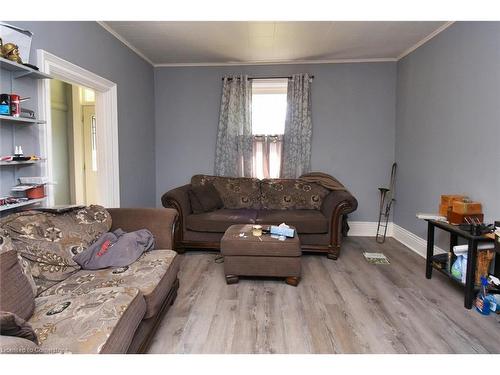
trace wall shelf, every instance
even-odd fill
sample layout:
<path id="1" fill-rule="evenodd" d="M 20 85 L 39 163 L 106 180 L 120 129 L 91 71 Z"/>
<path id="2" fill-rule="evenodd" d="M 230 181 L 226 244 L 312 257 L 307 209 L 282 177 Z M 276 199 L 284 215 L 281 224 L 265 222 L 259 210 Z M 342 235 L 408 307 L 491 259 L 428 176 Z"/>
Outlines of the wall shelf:
<path id="1" fill-rule="evenodd" d="M 36 164 L 41 162 L 45 160 L 39 159 L 41 160 L 36 160 L 18 161 L 0 161 L 0 166 L 10 166 L 25 165 Z"/>
<path id="2" fill-rule="evenodd" d="M 24 65 L 0 57 L 0 68 L 9 71 L 13 72 L 13 78 L 19 78 L 28 77 L 34 79 L 51 79 L 51 76 L 42 72 L 35 70 Z"/>
<path id="3" fill-rule="evenodd" d="M 28 125 L 33 124 L 44 124 L 47 122 L 43 120 L 29 118 L 21 117 L 15 117 L 3 115 L 0 115 L 0 120 L 8 122 L 12 122 L 20 124 Z"/>
<path id="4" fill-rule="evenodd" d="M 0 207 L 0 212 L 5 211 L 16 209 L 21 207 L 28 206 L 35 204 L 40 203 L 46 199 L 47 198 L 40 198 L 38 199 L 33 199 L 26 201 L 14 204 L 2 205 Z"/>

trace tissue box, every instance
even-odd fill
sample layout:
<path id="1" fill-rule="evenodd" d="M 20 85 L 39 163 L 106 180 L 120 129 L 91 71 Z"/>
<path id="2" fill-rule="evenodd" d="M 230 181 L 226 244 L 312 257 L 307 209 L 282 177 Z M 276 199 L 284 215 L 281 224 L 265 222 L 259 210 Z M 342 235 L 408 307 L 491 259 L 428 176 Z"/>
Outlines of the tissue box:
<path id="1" fill-rule="evenodd" d="M 272 234 L 284 236 L 292 238 L 294 237 L 295 231 L 293 228 L 281 226 L 276 226 L 272 225 L 270 228 L 270 233 Z"/>

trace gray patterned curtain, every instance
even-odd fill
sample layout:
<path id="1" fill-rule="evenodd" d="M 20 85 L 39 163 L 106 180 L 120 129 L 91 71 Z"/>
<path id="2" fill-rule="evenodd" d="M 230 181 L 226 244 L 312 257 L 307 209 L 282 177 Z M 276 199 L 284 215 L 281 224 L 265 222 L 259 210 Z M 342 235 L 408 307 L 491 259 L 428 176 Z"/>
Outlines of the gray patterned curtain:
<path id="1" fill-rule="evenodd" d="M 227 76 L 223 78 L 223 83 L 221 104 L 217 138 L 215 164 L 215 175 L 221 176 L 238 177 L 251 177 L 252 173 L 252 146 L 251 113 L 251 83 L 246 75 L 241 75 L 237 76 Z"/>
<path id="2" fill-rule="evenodd" d="M 281 175 L 282 178 L 297 178 L 303 174 L 310 171 L 311 149 L 312 130 L 311 103 L 311 77 L 307 74 L 294 74 L 288 82 L 287 101 L 287 109 L 283 147 Z"/>

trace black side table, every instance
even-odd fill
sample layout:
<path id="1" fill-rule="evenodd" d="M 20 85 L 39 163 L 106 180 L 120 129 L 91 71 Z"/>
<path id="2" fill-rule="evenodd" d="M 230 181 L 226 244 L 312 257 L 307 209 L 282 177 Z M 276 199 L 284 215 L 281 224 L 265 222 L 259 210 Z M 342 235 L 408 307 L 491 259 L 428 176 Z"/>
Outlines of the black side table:
<path id="1" fill-rule="evenodd" d="M 457 245 L 459 237 L 466 239 L 468 243 L 468 254 L 466 275 L 464 305 L 466 309 L 471 309 L 473 303 L 474 295 L 475 274 L 478 243 L 483 242 L 493 242 L 493 239 L 485 236 L 484 235 L 478 236 L 473 235 L 468 232 L 461 229 L 458 226 L 447 223 L 434 220 L 425 220 L 428 222 L 427 243 L 426 272 L 426 278 L 431 280 L 433 267 L 432 265 L 434 253 L 434 237 L 435 227 L 436 227 L 450 233 L 450 247 L 449 251 L 453 252 L 453 247 Z M 443 273 L 454 280 L 455 280 L 449 272 L 445 270 L 439 270 Z"/>

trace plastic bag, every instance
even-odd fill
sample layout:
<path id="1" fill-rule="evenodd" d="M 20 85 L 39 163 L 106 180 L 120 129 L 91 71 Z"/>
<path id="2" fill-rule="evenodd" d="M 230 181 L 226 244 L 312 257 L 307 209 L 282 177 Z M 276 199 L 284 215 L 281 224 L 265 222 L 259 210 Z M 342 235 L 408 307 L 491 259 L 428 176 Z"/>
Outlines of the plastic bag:
<path id="1" fill-rule="evenodd" d="M 458 280 L 462 281 L 462 268 L 463 256 L 461 255 L 459 255 L 453 264 L 451 270 L 451 275 Z"/>

